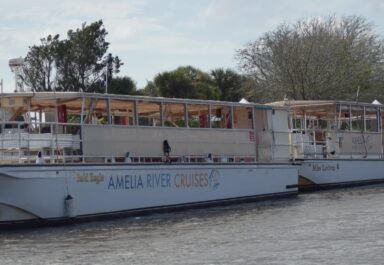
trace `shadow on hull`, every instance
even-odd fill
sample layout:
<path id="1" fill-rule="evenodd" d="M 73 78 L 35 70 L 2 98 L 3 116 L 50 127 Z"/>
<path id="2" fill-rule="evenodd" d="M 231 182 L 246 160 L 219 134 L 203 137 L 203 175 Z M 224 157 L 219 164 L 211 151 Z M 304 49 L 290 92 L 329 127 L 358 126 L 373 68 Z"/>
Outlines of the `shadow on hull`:
<path id="1" fill-rule="evenodd" d="M 307 178 L 300 175 L 299 178 L 298 185 L 299 193 L 311 192 L 321 190 L 327 190 L 341 188 L 355 187 L 369 185 L 381 184 L 384 183 L 384 179 L 376 179 L 357 181 L 342 182 L 330 183 L 317 184 Z"/>

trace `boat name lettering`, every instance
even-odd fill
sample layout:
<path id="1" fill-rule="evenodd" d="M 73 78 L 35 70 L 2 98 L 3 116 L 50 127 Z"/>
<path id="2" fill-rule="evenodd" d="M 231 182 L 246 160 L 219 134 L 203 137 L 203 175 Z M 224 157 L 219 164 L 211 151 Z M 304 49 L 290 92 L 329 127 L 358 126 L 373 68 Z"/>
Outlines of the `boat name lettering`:
<path id="1" fill-rule="evenodd" d="M 108 185 L 108 189 L 118 190 L 135 189 L 142 189 L 145 187 L 144 186 L 141 175 L 125 175 L 123 176 L 110 176 L 109 182 Z"/>
<path id="2" fill-rule="evenodd" d="M 323 172 L 332 171 L 336 171 L 337 168 L 336 165 L 322 164 L 313 164 L 312 167 L 312 171 L 325 171 Z"/>
<path id="3" fill-rule="evenodd" d="M 99 182 L 104 182 L 105 176 L 99 173 L 98 174 L 90 173 L 77 173 L 76 176 L 76 181 L 79 182 L 93 182 L 97 184 L 101 183 Z"/>
<path id="4" fill-rule="evenodd" d="M 198 172 L 178 172 L 174 174 L 166 173 L 163 172 L 159 173 L 149 173 L 143 176 L 139 174 L 121 175 L 111 175 L 108 182 L 108 190 L 126 190 L 149 189 L 155 189 L 178 188 L 184 189 L 193 188 L 205 188 L 210 187 L 211 189 L 215 189 L 219 186 L 220 178 L 220 173 L 216 170 L 212 170 L 212 172 L 196 171 Z"/>
<path id="5" fill-rule="evenodd" d="M 168 173 L 161 173 L 155 174 L 157 173 L 153 173 L 151 174 L 147 174 L 146 178 L 147 182 L 147 188 L 167 188 L 171 187 L 171 175 Z"/>
<path id="6" fill-rule="evenodd" d="M 208 173 L 204 172 L 196 172 L 192 173 L 177 173 L 175 174 L 173 179 L 175 187 L 180 188 L 202 187 L 207 187 L 209 183 L 209 178 Z"/>

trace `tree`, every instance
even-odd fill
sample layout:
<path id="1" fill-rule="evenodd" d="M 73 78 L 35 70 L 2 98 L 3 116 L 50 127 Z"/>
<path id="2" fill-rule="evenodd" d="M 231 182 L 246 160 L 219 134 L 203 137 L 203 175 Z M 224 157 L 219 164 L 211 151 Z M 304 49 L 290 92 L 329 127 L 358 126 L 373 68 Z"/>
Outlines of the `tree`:
<path id="1" fill-rule="evenodd" d="M 50 34 L 46 39 L 42 39 L 42 46 L 32 46 L 26 58 L 26 64 L 24 68 L 25 77 L 25 83 L 34 90 L 39 91 L 45 90 L 68 91 L 101 92 L 105 92 L 105 76 L 112 79 L 112 73 L 118 73 L 122 62 L 117 56 L 113 57 L 111 53 L 106 55 L 109 45 L 105 39 L 107 32 L 103 26 L 103 22 L 100 20 L 89 25 L 83 24 L 80 29 L 73 30 L 69 30 L 67 34 L 67 39 L 59 41 L 59 34 L 52 38 Z"/>
<path id="2" fill-rule="evenodd" d="M 97 90 L 97 86 L 101 80 L 105 79 L 105 69 L 108 73 L 107 75 L 111 79 L 113 70 L 117 73 L 121 64 L 120 58 L 111 56 L 112 54 L 105 55 L 109 47 L 109 43 L 105 41 L 107 32 L 103 26 L 103 22 L 100 20 L 87 26 L 84 22 L 81 29 L 74 30 L 69 30 L 67 34 L 68 40 L 61 43 L 57 52 L 57 66 L 59 77 L 59 85 L 63 90 L 70 91 L 75 91 L 80 90 L 86 92 L 102 92 Z M 102 85 L 98 87 L 102 89 Z"/>
<path id="3" fill-rule="evenodd" d="M 245 81 L 244 77 L 232 70 L 228 69 L 217 68 L 211 71 L 211 74 L 213 78 L 213 81 L 220 91 L 220 100 L 225 101 L 231 101 L 238 102 L 243 97 L 245 97 L 244 81 Z"/>
<path id="4" fill-rule="evenodd" d="M 56 82 L 55 73 L 55 51 L 59 42 L 59 35 L 52 36 L 48 34 L 47 38 L 41 38 L 41 46 L 32 46 L 25 59 L 25 66 L 24 64 L 22 79 L 25 84 L 30 87 L 35 91 L 51 91 L 54 87 Z"/>
<path id="5" fill-rule="evenodd" d="M 191 66 L 186 66 L 184 67 L 180 67 L 173 71 L 168 72 L 164 72 L 157 75 L 154 80 L 154 84 L 158 89 L 161 96 L 166 97 L 184 98 L 201 99 L 219 99 L 220 92 L 213 82 L 211 77 L 206 73 Z"/>
<path id="6" fill-rule="evenodd" d="M 373 81 L 373 77 L 382 76 L 384 57 L 382 41 L 374 32 L 371 25 L 364 18 L 352 16 L 339 19 L 335 17 L 321 18 L 315 18 L 308 20 L 302 20 L 293 25 L 282 24 L 274 31 L 265 33 L 262 37 L 245 45 L 245 47 L 236 51 L 236 57 L 242 70 L 254 79 L 255 89 L 262 91 L 264 95 L 264 100 L 280 100 L 285 97 L 296 99 L 344 99 L 355 100 L 358 88 L 363 99 L 379 88 L 378 84 Z"/>
<path id="7" fill-rule="evenodd" d="M 115 94 L 133 95 L 137 95 L 142 94 L 138 91 L 137 91 L 135 82 L 130 78 L 130 77 L 127 76 L 123 77 L 117 77 L 110 80 L 108 84 L 108 93 Z"/>
<path id="8" fill-rule="evenodd" d="M 141 92 L 143 95 L 147 96 L 158 97 L 160 96 L 160 92 L 158 87 L 157 87 L 153 81 L 148 81 L 147 84 Z"/>

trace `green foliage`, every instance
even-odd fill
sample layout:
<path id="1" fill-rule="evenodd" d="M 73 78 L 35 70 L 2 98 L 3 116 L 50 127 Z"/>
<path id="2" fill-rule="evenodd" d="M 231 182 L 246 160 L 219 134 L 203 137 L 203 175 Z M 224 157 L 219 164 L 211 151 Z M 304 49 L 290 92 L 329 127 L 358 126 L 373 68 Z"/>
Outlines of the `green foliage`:
<path id="1" fill-rule="evenodd" d="M 141 94 L 140 93 L 140 92 L 136 90 L 136 85 L 134 81 L 129 77 L 116 77 L 109 81 L 108 86 L 108 93 L 113 94 L 135 95 Z"/>
<path id="2" fill-rule="evenodd" d="M 68 115 L 67 122 L 71 124 L 80 124 L 81 117 L 80 116 L 82 115 L 73 114 L 69 113 Z M 66 133 L 77 134 L 78 134 L 80 130 L 80 126 L 73 125 L 70 125 L 66 126 Z"/>
<path id="3" fill-rule="evenodd" d="M 24 73 L 21 77 L 24 83 L 28 86 L 33 88 L 37 91 L 52 91 L 55 86 L 56 80 L 54 76 L 55 58 L 55 52 L 59 43 L 59 35 L 52 36 L 48 34 L 47 38 L 41 38 L 41 46 L 34 46 L 30 47 L 30 51 L 27 55 L 25 59 Z"/>
<path id="4" fill-rule="evenodd" d="M 214 83 L 211 77 L 206 73 L 190 66 L 180 67 L 173 71 L 160 73 L 155 78 L 153 83 L 158 90 L 160 95 L 164 97 L 186 98 L 197 99 L 219 99 L 220 92 Z"/>
<path id="5" fill-rule="evenodd" d="M 53 37 L 50 35 L 45 39 L 41 39 L 42 45 L 31 47 L 25 59 L 26 63 L 24 69 L 24 83 L 35 91 L 73 91 L 96 92 L 104 92 L 105 88 L 106 76 L 108 76 L 108 81 L 112 80 L 113 73 L 118 73 L 122 63 L 118 56 L 114 57 L 110 54 L 106 55 L 109 45 L 105 39 L 107 32 L 103 26 L 103 22 L 100 20 L 89 25 L 83 24 L 80 29 L 73 30 L 69 30 L 67 34 L 67 39 L 63 40 L 59 40 L 59 34 Z"/>
<path id="6" fill-rule="evenodd" d="M 181 119 L 177 119 L 177 120 L 173 122 L 169 121 L 165 121 L 164 124 L 167 127 L 185 127 L 185 121 Z"/>
<path id="7" fill-rule="evenodd" d="M 191 128 L 199 128 L 199 120 L 195 119 L 191 120 L 189 120 L 188 126 Z"/>
<path id="8" fill-rule="evenodd" d="M 141 92 L 143 94 L 141 95 L 150 96 L 156 97 L 161 96 L 160 93 L 159 89 L 152 81 L 148 81 L 147 84 Z"/>
<path id="9" fill-rule="evenodd" d="M 241 98 L 245 96 L 245 89 L 244 82 L 246 81 L 244 77 L 232 70 L 228 69 L 217 68 L 211 71 L 211 73 L 214 82 L 220 91 L 220 100 L 224 101 L 228 101 L 237 102 L 241 100 Z"/>
<path id="10" fill-rule="evenodd" d="M 249 85 L 249 78 L 239 74 L 232 70 L 228 69 L 217 68 L 209 73 L 204 72 L 191 66 L 186 66 L 184 67 L 180 67 L 172 71 L 168 71 L 158 74 L 153 81 L 149 81 L 146 86 L 142 91 L 142 95 L 153 96 L 157 96 L 181 98 L 204 99 L 228 101 L 232 101 L 236 102 L 250 94 L 247 90 L 252 89 Z"/>
<path id="11" fill-rule="evenodd" d="M 296 99 L 340 99 L 355 100 L 359 90 L 359 100 L 373 100 L 372 95 L 377 94 L 378 89 L 384 85 L 383 81 L 384 65 L 383 40 L 375 34 L 371 24 L 367 23 L 364 18 L 353 16 L 341 18 L 332 17 L 324 18 L 317 18 L 302 20 L 293 25 L 280 25 L 276 30 L 266 33 L 256 41 L 246 44 L 244 48 L 238 50 L 236 55 L 240 68 L 254 80 L 254 95 L 263 95 L 264 99 L 281 100 L 285 97 Z"/>

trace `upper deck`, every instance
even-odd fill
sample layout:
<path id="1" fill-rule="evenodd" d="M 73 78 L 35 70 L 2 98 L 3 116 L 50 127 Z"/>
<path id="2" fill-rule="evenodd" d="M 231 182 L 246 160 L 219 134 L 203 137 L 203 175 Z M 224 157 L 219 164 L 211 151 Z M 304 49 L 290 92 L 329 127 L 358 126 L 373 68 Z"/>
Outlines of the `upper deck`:
<path id="1" fill-rule="evenodd" d="M 230 102 L 153 97 L 67 92 L 41 92 L 39 93 L 21 93 L 1 94 L 0 105 L 1 130 L 0 139 L 0 156 L 2 163 L 35 163 L 37 153 L 41 152 L 45 163 L 60 163 L 79 162 L 83 163 L 118 162 L 160 162 L 164 160 L 163 143 L 166 139 L 171 146 L 171 161 L 196 162 L 203 162 L 210 153 L 215 162 L 249 162 L 283 160 L 288 160 L 290 156 L 288 133 L 288 112 L 286 107 L 274 107 L 257 104 L 245 104 Z M 126 159 L 128 153 L 131 159 Z"/>
<path id="2" fill-rule="evenodd" d="M 383 157 L 383 111 L 384 105 L 358 102 L 324 100 L 316 101 L 292 101 L 288 100 L 268 104 L 272 106 L 285 106 L 290 108 L 290 127 L 293 133 L 292 138 L 296 158 L 358 158 L 374 158 L 378 159 Z"/>

